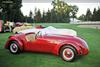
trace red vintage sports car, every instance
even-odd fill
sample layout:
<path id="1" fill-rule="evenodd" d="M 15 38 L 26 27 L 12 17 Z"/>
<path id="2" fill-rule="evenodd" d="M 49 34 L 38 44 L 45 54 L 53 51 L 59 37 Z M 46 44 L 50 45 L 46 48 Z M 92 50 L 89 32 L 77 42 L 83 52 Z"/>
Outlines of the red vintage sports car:
<path id="1" fill-rule="evenodd" d="M 21 52 L 24 51 L 39 52 L 47 53 L 51 53 L 55 55 L 59 55 L 63 60 L 68 61 L 72 61 L 79 55 L 87 55 L 89 51 L 89 49 L 87 43 L 82 39 L 76 36 L 65 35 L 49 34 L 45 33 L 47 34 L 42 34 L 43 30 L 42 32 L 40 31 L 36 33 L 34 32 L 26 33 L 22 33 L 11 36 L 9 38 L 5 46 L 6 49 L 10 49 L 9 50 L 12 54 L 16 54 Z"/>

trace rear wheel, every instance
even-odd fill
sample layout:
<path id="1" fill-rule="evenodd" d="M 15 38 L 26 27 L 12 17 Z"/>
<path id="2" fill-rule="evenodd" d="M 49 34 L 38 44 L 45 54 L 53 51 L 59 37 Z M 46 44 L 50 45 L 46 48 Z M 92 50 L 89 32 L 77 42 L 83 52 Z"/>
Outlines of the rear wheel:
<path id="1" fill-rule="evenodd" d="M 13 41 L 10 43 L 9 50 L 12 54 L 16 54 L 20 53 L 20 50 L 17 42 L 15 41 Z"/>
<path id="2" fill-rule="evenodd" d="M 67 46 L 63 46 L 60 51 L 60 55 L 63 60 L 70 62 L 74 60 L 76 56 L 76 52 L 75 48 L 71 47 L 73 46 L 69 46 L 65 45 Z"/>

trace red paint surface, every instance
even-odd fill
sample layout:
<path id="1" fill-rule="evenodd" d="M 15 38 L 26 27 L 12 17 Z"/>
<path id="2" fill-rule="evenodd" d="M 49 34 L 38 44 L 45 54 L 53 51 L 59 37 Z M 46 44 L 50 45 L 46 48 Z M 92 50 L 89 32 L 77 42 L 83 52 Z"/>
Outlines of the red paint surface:
<path id="1" fill-rule="evenodd" d="M 15 40 L 20 44 L 18 45 L 22 51 L 28 51 L 35 52 L 33 51 L 38 52 L 44 52 L 51 53 L 57 55 L 59 55 L 60 48 L 65 45 L 69 45 L 73 46 L 76 50 L 78 55 L 87 55 L 89 51 L 89 49 L 85 46 L 83 46 L 87 44 L 83 43 L 83 41 L 78 39 L 80 37 L 68 36 L 45 36 L 47 35 L 42 36 L 38 36 L 35 41 L 27 41 L 25 37 L 27 35 L 25 34 L 18 34 L 10 37 L 9 38 L 5 46 L 5 48 L 8 48 L 9 46 L 9 42 Z M 30 34 L 32 34 L 31 32 Z"/>
<path id="2" fill-rule="evenodd" d="M 0 21 L 0 32 L 2 32 L 2 21 Z"/>

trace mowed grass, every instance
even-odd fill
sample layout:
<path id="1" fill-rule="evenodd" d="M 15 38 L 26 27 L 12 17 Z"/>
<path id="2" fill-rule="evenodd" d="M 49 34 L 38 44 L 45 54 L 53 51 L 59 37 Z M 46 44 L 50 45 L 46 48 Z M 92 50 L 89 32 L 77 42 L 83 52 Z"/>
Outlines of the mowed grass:
<path id="1" fill-rule="evenodd" d="M 77 27 L 77 25 L 72 25 L 64 23 L 45 23 L 47 24 L 39 23 L 42 25 L 46 26 L 50 26 L 50 25 L 55 27 L 58 28 L 66 28 L 73 29 L 77 31 L 78 35 L 79 36 L 85 39 L 87 42 L 89 46 L 90 52 L 87 56 L 84 56 L 77 59 L 76 61 L 72 62 L 66 62 L 62 60 L 59 56 L 56 56 L 51 54 L 35 53 L 31 53 L 25 52 L 18 55 L 9 54 L 11 53 L 8 50 L 4 49 L 4 46 L 8 38 L 12 33 L 0 33 L 0 67 L 100 67 L 100 30 L 95 29 L 81 28 Z M 37 23 L 36 25 L 38 25 Z"/>

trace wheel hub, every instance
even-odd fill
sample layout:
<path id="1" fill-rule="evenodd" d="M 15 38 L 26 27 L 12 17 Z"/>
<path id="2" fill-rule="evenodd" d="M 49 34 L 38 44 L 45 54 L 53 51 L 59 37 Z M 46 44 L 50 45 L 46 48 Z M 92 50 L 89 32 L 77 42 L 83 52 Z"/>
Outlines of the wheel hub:
<path id="1" fill-rule="evenodd" d="M 15 44 L 12 46 L 13 51 L 14 50 L 18 49 L 17 48 Z"/>
<path id="2" fill-rule="evenodd" d="M 68 61 L 72 59 L 73 59 L 74 55 L 74 54 L 73 50 L 69 48 L 65 48 L 63 51 L 63 58 Z"/>
<path id="3" fill-rule="evenodd" d="M 72 53 L 69 49 L 65 51 L 65 56 L 69 58 L 72 57 Z"/>
<path id="4" fill-rule="evenodd" d="M 12 43 L 10 47 L 11 52 L 16 53 L 18 49 L 17 45 L 14 43 Z"/>

